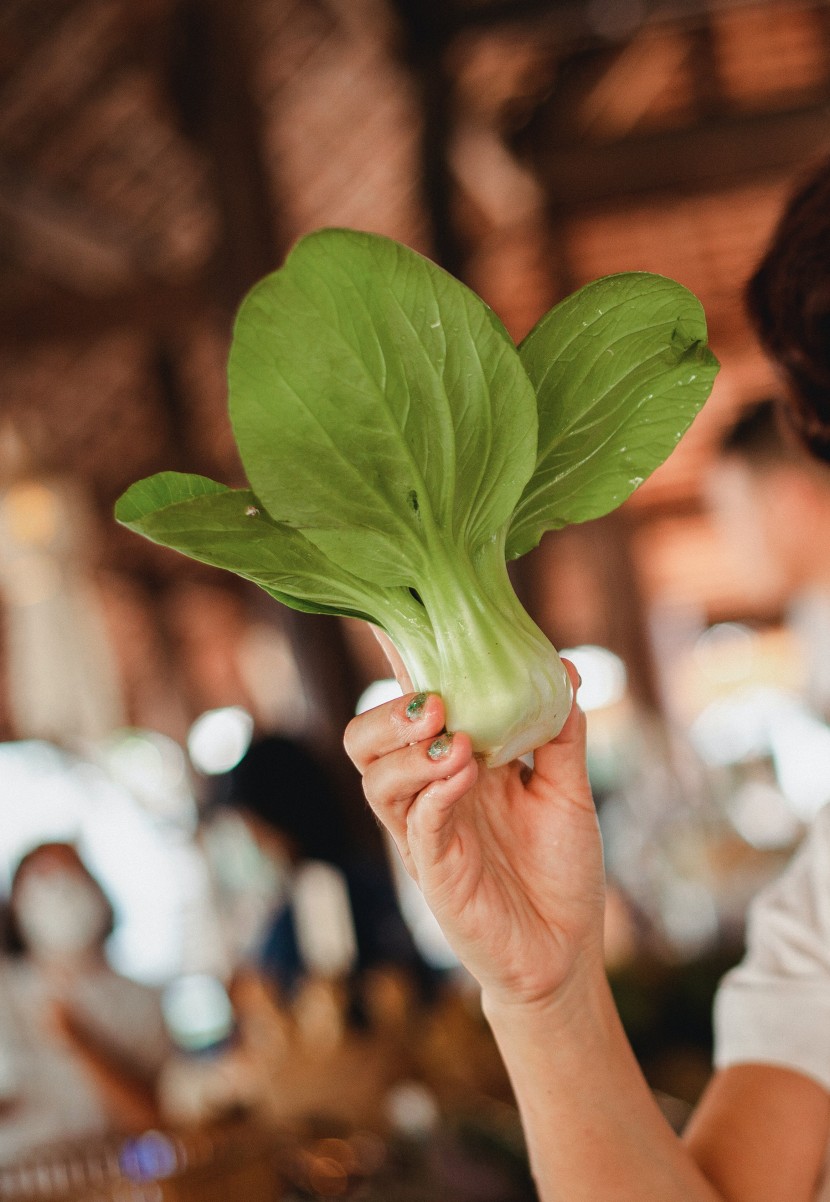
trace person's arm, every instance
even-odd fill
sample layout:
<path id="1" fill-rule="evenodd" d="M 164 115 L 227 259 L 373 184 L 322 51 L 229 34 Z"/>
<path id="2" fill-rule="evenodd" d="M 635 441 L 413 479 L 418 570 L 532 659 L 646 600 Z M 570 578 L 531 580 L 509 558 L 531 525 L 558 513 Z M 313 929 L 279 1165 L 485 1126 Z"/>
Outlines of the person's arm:
<path id="1" fill-rule="evenodd" d="M 531 1163 L 541 1202 L 720 1202 L 748 1202 L 748 1196 L 720 1193 L 708 1182 L 665 1119 L 641 1073 L 619 1019 L 604 973 L 598 972 L 540 1009 L 489 1004 L 485 995 L 483 1006 L 510 1074 L 525 1133 Z"/>
<path id="2" fill-rule="evenodd" d="M 734 1065 L 715 1074 L 684 1134 L 685 1150 L 667 1125 L 643 1079 L 607 990 L 597 992 L 599 1014 L 569 1022 L 566 1015 L 515 1016 L 503 1011 L 488 1014 L 516 1091 L 541 1200 L 580 1202 L 599 1197 L 616 1202 L 666 1202 L 717 1199 L 726 1202 L 813 1202 L 823 1171 L 830 1129 L 830 1096 L 820 1085 L 798 1072 L 765 1064 Z"/>
<path id="3" fill-rule="evenodd" d="M 52 1004 L 51 1017 L 54 1034 L 63 1039 L 91 1080 L 114 1123 L 130 1130 L 140 1131 L 158 1124 L 159 1110 L 156 1100 L 154 1084 L 145 1076 L 139 1073 L 112 1049 L 103 1045 L 74 1014 L 66 1004 L 57 1001 Z"/>
<path id="4" fill-rule="evenodd" d="M 797 1071 L 769 1064 L 748 1063 L 731 1065 L 715 1073 L 683 1136 L 693 1157 L 724 1198 L 750 1202 L 784 1199 L 814 1199 L 823 1168 L 830 1134 L 830 1095 L 819 1083 Z"/>
<path id="5" fill-rule="evenodd" d="M 747 944 L 744 959 L 720 984 L 714 1010 L 716 1072 L 685 1134 L 688 1146 L 706 1172 L 726 1195 L 753 1199 L 814 1197 L 830 1137 L 830 1048 L 826 1037 L 830 1026 L 830 807 L 818 813 L 805 840 L 785 871 L 756 896 L 747 915 Z M 739 1159 L 729 1155 L 735 1146 L 747 1150 Z M 777 1155 L 780 1145 L 793 1152 L 785 1156 Z"/>
<path id="6" fill-rule="evenodd" d="M 604 886 L 600 837 L 585 767 L 584 718 L 576 705 L 560 737 L 537 751 L 532 775 L 518 763 L 490 771 L 477 763 L 465 734 L 443 737 L 443 706 L 435 695 L 412 708 L 410 695 L 354 719 L 346 733 L 347 750 L 363 775 L 366 797 L 387 828 L 458 956 L 482 985 L 482 1002 L 510 1074 L 521 1111 L 540 1202 L 761 1202 L 755 1193 L 722 1190 L 721 1159 L 755 1157 L 757 1148 L 732 1144 L 727 1149 L 701 1135 L 693 1157 L 664 1120 L 639 1069 L 618 1018 L 604 972 L 602 950 Z M 770 1134 L 762 1155 L 771 1169 L 812 1157 L 816 1172 L 815 1149 L 787 1131 Z M 811 1194 L 786 1189 L 787 1202 L 810 1202 Z"/>

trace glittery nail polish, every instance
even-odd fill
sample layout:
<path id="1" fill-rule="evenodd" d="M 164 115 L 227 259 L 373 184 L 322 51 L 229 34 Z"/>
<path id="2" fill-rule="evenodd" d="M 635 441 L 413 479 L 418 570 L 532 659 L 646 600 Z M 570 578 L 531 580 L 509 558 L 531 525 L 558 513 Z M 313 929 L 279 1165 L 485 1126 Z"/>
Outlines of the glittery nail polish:
<path id="1" fill-rule="evenodd" d="M 406 714 L 410 721 L 416 721 L 421 717 L 428 698 L 428 694 L 424 692 L 420 692 L 413 697 L 406 707 Z"/>
<path id="2" fill-rule="evenodd" d="M 449 753 L 452 747 L 452 741 L 453 737 L 451 733 L 445 732 L 437 737 L 430 746 L 427 751 L 429 758 L 433 760 L 437 760 L 446 757 Z"/>

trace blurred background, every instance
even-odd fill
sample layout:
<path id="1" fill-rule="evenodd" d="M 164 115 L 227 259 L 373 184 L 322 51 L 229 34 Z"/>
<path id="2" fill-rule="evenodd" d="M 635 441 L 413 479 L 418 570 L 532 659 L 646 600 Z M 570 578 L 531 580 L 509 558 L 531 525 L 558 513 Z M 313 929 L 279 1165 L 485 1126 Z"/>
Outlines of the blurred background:
<path id="1" fill-rule="evenodd" d="M 595 277 L 631 268 L 669 274 L 700 296 L 722 368 L 712 398 L 672 458 L 614 515 L 553 534 L 515 567 L 516 588 L 537 622 L 579 665 L 610 878 L 607 924 L 609 971 L 635 1049 L 672 1122 L 681 1125 L 709 1072 L 711 996 L 720 974 L 740 956 L 747 900 L 785 861 L 830 790 L 830 571 L 817 538 L 830 518 L 830 476 L 773 451 L 763 404 L 778 388 L 746 325 L 741 293 L 791 186 L 830 145 L 830 4 L 673 0 L 3 0 L 0 16 L 0 880 L 5 915 L 0 987 L 0 1197 L 67 1199 L 294 1199 L 352 1197 L 389 1202 L 513 1202 L 533 1198 L 511 1095 L 470 986 L 368 815 L 340 744 L 350 715 L 389 696 L 388 668 L 365 625 L 286 611 L 245 583 L 152 546 L 113 523 L 113 501 L 137 477 L 168 468 L 243 482 L 227 418 L 224 373 L 232 315 L 248 286 L 278 265 L 298 235 L 331 224 L 385 233 L 431 256 L 483 295 L 518 341 L 557 299 Z"/>

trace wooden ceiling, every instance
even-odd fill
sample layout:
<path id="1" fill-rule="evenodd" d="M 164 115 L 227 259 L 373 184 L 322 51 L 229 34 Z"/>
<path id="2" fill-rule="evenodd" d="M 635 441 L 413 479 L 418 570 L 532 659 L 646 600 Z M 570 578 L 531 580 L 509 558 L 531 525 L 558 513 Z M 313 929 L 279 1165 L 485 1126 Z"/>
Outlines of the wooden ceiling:
<path id="1" fill-rule="evenodd" d="M 631 540 L 631 606 L 680 580 L 663 548 L 668 519 L 689 535 L 701 518 L 700 483 L 718 429 L 771 375 L 748 341 L 739 295 L 794 175 L 830 145 L 830 5 L 818 3 L 645 4 L 396 0 L 6 0 L 0 10 L 0 405 L 40 471 L 81 480 L 100 517 L 91 554 L 115 599 L 134 591 L 133 612 L 153 604 L 149 627 L 162 621 L 172 591 L 199 583 L 237 595 L 235 584 L 128 536 L 109 519 L 114 498 L 137 477 L 162 468 L 198 471 L 233 482 L 242 477 L 225 415 L 224 361 L 232 312 L 249 284 L 276 265 L 297 235 L 322 225 L 345 225 L 387 233 L 431 255 L 479 290 L 519 338 L 557 298 L 594 276 L 631 268 L 661 271 L 692 287 L 704 303 L 725 372 L 709 410 L 678 453 L 623 512 Z M 726 601 L 714 582 L 693 599 L 716 614 L 741 609 L 740 589 Z M 703 560 L 706 540 L 688 540 Z M 190 709 L 205 703 L 197 688 Z"/>

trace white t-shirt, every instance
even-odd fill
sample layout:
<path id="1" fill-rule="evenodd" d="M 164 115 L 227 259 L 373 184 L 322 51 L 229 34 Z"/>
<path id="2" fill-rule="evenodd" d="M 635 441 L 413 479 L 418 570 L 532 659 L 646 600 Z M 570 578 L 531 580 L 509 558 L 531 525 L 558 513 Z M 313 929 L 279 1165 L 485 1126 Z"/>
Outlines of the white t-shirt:
<path id="1" fill-rule="evenodd" d="M 36 1148 L 105 1133 L 111 1122 L 99 1093 L 80 1062 L 59 1039 L 50 1038 L 47 1017 L 49 1001 L 57 996 L 34 965 L 25 961 L 0 960 L 0 1164 L 10 1163 Z M 65 989 L 59 997 L 102 1046 L 111 1050 L 149 1080 L 156 1076 L 169 1051 L 158 992 L 123 978 L 103 966 Z"/>
<path id="2" fill-rule="evenodd" d="M 748 912 L 747 949 L 743 962 L 725 976 L 715 1000 L 715 1063 L 718 1068 L 740 1063 L 763 1063 L 786 1067 L 810 1077 L 830 1092 L 830 806 L 826 806 L 818 815 L 810 831 L 785 872 L 759 895 Z M 826 1180 L 816 1202 L 830 1202 L 830 1180 Z"/>

